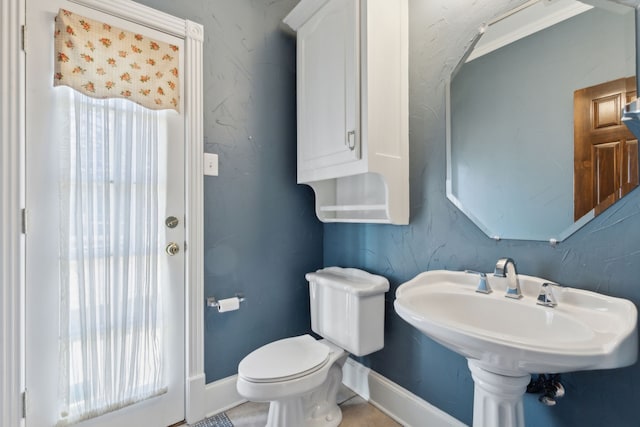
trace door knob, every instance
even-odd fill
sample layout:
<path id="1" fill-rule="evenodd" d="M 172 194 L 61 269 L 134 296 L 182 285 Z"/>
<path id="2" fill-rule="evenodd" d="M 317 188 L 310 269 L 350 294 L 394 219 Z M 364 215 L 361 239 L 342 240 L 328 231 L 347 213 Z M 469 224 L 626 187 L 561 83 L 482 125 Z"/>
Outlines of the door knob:
<path id="1" fill-rule="evenodd" d="M 166 250 L 167 254 L 171 256 L 172 256 L 176 255 L 179 251 L 180 249 L 178 244 L 174 242 L 171 242 L 167 245 Z"/>

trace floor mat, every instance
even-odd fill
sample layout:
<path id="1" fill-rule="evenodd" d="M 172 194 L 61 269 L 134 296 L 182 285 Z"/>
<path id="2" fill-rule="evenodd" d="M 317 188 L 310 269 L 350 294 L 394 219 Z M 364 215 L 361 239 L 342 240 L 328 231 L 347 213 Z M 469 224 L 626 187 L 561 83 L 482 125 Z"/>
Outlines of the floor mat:
<path id="1" fill-rule="evenodd" d="M 191 427 L 233 427 L 232 423 L 225 413 L 221 413 L 205 419 L 196 423 L 191 425 Z"/>

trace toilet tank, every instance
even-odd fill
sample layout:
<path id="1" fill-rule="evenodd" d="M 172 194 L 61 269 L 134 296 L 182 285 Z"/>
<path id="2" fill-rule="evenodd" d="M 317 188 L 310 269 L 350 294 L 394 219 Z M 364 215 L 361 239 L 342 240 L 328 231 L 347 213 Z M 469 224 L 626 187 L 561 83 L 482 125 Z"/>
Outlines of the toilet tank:
<path id="1" fill-rule="evenodd" d="M 329 267 L 305 275 L 309 283 L 311 324 L 313 331 L 347 351 L 357 356 L 366 355 L 384 348 L 384 293 L 389 290 L 388 280 L 382 276 L 374 275 L 362 270 L 351 268 Z"/>

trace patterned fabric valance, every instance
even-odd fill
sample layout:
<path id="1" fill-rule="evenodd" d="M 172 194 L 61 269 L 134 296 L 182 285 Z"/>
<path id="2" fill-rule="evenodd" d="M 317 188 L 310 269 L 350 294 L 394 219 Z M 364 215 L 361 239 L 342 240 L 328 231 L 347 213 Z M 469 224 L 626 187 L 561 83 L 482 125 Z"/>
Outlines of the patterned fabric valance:
<path id="1" fill-rule="evenodd" d="M 126 98 L 150 109 L 178 109 L 180 97 L 178 47 L 77 15 L 61 8 L 56 18 L 55 35 L 55 65 L 54 86 L 66 85 L 93 98 Z"/>

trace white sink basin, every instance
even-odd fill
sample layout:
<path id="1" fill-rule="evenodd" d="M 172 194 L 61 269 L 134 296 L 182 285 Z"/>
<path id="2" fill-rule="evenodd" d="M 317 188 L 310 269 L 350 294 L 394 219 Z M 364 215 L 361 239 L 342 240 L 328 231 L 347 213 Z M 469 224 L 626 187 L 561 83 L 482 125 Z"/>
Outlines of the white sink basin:
<path id="1" fill-rule="evenodd" d="M 490 295 L 475 292 L 479 277 L 469 273 L 438 270 L 423 273 L 398 287 L 394 304 L 396 312 L 406 321 L 437 342 L 466 357 L 485 370 L 506 376 L 518 376 L 536 373 L 558 373 L 581 370 L 616 368 L 633 364 L 638 357 L 637 308 L 630 301 L 572 288 L 553 286 L 558 305 L 554 308 L 537 305 L 536 301 L 540 287 L 547 280 L 523 275 L 517 275 L 524 297 L 519 300 L 505 298 L 506 279 L 487 274 L 487 280 L 493 291 Z"/>

